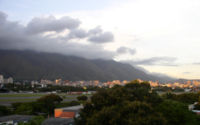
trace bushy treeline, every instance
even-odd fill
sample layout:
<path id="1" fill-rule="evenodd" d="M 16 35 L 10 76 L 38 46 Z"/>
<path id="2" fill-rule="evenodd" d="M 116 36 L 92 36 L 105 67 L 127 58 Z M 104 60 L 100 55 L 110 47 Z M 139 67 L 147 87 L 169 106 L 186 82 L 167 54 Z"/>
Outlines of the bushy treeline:
<path id="1" fill-rule="evenodd" d="M 171 88 L 173 87 L 161 86 L 156 86 L 158 87 L 153 87 L 153 90 L 160 92 L 184 92 L 184 89 L 179 87 Z"/>
<path id="2" fill-rule="evenodd" d="M 163 96 L 163 97 L 159 96 L 156 92 L 151 90 L 150 84 L 146 82 L 140 83 L 137 81 L 133 81 L 123 86 L 116 86 L 110 89 L 105 90 L 101 90 L 94 94 L 88 102 L 84 106 L 80 113 L 80 117 L 75 119 L 77 125 L 200 125 L 200 120 L 199 116 L 188 110 L 188 107 L 186 103 L 191 103 L 189 102 L 197 101 L 196 96 L 189 99 L 190 95 L 186 96 L 188 94 L 178 95 L 175 99 L 171 98 Z M 188 97 L 188 99 L 184 100 L 184 97 Z"/>
<path id="3" fill-rule="evenodd" d="M 42 123 L 45 119 L 45 117 L 41 115 L 37 116 L 34 116 L 30 121 L 26 122 L 22 122 L 17 125 L 41 125 Z"/>
<path id="4" fill-rule="evenodd" d="M 54 109 L 58 107 L 65 107 L 77 105 L 81 104 L 77 101 L 66 102 L 62 102 L 63 99 L 59 96 L 55 94 L 51 94 L 44 96 L 40 98 L 33 102 L 19 103 L 14 103 L 9 107 L 4 106 L 0 106 L 0 116 L 10 115 L 12 114 L 29 115 L 42 115 L 46 117 L 48 116 L 52 116 L 54 112 Z"/>
<path id="5" fill-rule="evenodd" d="M 161 96 L 165 99 L 169 99 L 172 100 L 177 101 L 188 104 L 191 104 L 198 101 L 200 96 L 200 92 L 196 93 L 186 93 L 178 94 L 170 93 L 171 92 L 164 94 Z"/>

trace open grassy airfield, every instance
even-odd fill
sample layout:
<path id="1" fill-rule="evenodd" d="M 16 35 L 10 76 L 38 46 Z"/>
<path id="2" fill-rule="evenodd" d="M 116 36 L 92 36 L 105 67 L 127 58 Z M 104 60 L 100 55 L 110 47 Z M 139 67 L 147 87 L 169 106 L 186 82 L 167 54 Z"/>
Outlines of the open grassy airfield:
<path id="1" fill-rule="evenodd" d="M 0 105 L 9 105 L 16 102 L 28 102 L 35 101 L 39 98 L 48 94 L 50 93 L 1 93 L 0 96 Z M 60 93 L 57 95 L 59 95 L 63 98 L 63 102 L 67 102 L 69 101 L 76 100 L 76 97 L 80 95 L 69 95 L 65 93 Z"/>

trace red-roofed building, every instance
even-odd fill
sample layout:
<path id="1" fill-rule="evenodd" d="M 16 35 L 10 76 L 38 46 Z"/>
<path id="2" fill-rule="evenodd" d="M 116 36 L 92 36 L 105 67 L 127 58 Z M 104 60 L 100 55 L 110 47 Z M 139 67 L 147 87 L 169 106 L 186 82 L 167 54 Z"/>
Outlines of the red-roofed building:
<path id="1" fill-rule="evenodd" d="M 63 108 L 55 109 L 54 112 L 54 116 L 57 118 L 73 118 L 78 116 L 79 114 L 80 109 L 81 109 L 84 107 L 81 105 L 77 106 L 75 106 Z"/>

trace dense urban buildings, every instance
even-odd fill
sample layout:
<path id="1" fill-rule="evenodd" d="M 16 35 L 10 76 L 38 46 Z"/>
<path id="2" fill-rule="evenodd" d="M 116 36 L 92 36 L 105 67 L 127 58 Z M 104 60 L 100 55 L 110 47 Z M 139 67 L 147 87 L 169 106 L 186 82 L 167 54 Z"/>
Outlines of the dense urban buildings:
<path id="1" fill-rule="evenodd" d="M 84 81 L 86 80 L 76 81 L 72 81 L 59 79 L 51 80 L 46 79 L 42 79 L 39 81 L 36 80 L 32 81 L 28 81 L 24 80 L 23 82 L 18 82 L 17 80 L 15 83 L 12 77 L 5 78 L 3 75 L 0 75 L 0 84 L 2 85 L 10 83 L 19 84 L 31 84 L 32 87 L 36 86 L 40 86 L 43 88 L 47 87 L 48 85 L 59 86 L 68 86 L 79 87 L 83 87 L 87 88 L 89 86 L 103 87 L 107 87 L 111 88 L 116 85 L 122 85 L 122 86 L 130 82 L 131 81 L 123 80 L 124 81 L 117 80 L 102 82 L 98 80 Z M 193 89 L 198 88 L 200 87 L 200 80 L 178 80 L 177 81 L 165 83 L 161 83 L 158 81 L 147 81 L 151 84 L 150 85 L 152 88 L 157 87 L 168 87 L 173 89 L 177 88 L 181 88 L 186 90 L 184 91 L 189 91 L 189 89 Z M 140 79 L 136 79 L 140 82 L 142 82 L 144 81 Z"/>

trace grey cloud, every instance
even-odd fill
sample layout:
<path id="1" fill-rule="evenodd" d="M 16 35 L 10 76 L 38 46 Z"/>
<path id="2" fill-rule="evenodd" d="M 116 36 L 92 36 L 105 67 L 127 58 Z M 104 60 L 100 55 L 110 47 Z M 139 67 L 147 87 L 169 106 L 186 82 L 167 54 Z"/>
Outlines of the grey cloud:
<path id="1" fill-rule="evenodd" d="M 121 54 L 125 54 L 128 53 L 132 55 L 133 55 L 137 52 L 135 51 L 137 50 L 126 47 L 121 47 L 117 49 L 117 53 Z"/>
<path id="2" fill-rule="evenodd" d="M 87 38 L 88 40 L 88 42 L 92 42 L 93 44 L 93 42 L 98 43 L 104 43 L 113 41 L 114 36 L 113 35 L 111 32 L 103 32 L 103 31 L 99 26 L 97 27 L 93 28 L 95 29 L 89 29 L 91 30 L 87 31 L 83 29 L 78 28 L 74 29 L 71 29 L 68 35 L 62 38 L 63 39 L 69 40 L 72 39 L 80 39 Z M 132 52 L 134 52 L 130 50 L 130 54 Z"/>
<path id="3" fill-rule="evenodd" d="M 81 23 L 78 19 L 74 19 L 70 17 L 68 17 L 66 16 L 59 19 L 57 19 L 53 16 L 48 16 L 50 17 L 37 18 L 39 17 L 34 18 L 28 23 L 27 28 L 27 32 L 31 34 L 44 33 L 42 32 L 53 31 L 58 32 L 62 31 L 66 29 L 74 29 L 78 27 L 79 27 L 80 23 Z"/>
<path id="4" fill-rule="evenodd" d="M 107 51 L 102 48 L 102 46 L 96 45 L 86 45 L 75 43 L 68 43 L 66 47 L 62 47 L 60 48 L 63 53 L 66 54 L 66 49 L 68 49 L 67 52 L 68 52 L 67 55 L 73 55 L 90 59 L 106 59 L 110 60 L 111 59 L 115 56 L 115 53 L 110 51 Z"/>
<path id="5" fill-rule="evenodd" d="M 117 53 L 122 54 L 127 53 L 127 48 L 125 47 L 121 47 L 117 49 Z"/>
<path id="6" fill-rule="evenodd" d="M 39 34 L 37 34 L 27 35 L 27 27 L 19 24 L 18 22 L 12 22 L 7 20 L 5 14 L 0 13 L 0 21 L 4 20 L 4 23 L 1 23 L 0 30 L 0 49 L 5 49 L 26 50 L 32 50 L 44 52 L 52 52 L 59 53 L 67 55 L 71 55 L 92 59 L 99 59 L 97 58 L 106 59 L 112 59 L 115 55 L 117 53 L 110 51 L 104 50 L 103 46 L 100 44 L 92 44 L 84 45 L 79 43 L 69 42 L 58 37 L 54 38 L 46 37 L 44 37 Z M 76 29 L 71 29 L 69 35 L 71 34 L 74 38 L 82 38 L 86 36 L 86 33 L 88 37 L 88 32 L 85 31 L 78 28 L 74 28 Z M 42 30 L 36 31 L 39 32 L 50 30 L 57 30 L 59 29 L 55 29 L 51 28 L 47 28 Z"/>
<path id="7" fill-rule="evenodd" d="M 70 39 L 78 38 L 79 39 L 84 38 L 88 38 L 88 42 L 97 43 L 101 44 L 102 43 L 112 42 L 114 38 L 113 34 L 110 32 L 103 32 L 103 31 L 100 26 L 98 26 L 93 29 L 88 30 L 90 31 L 83 30 L 85 29 L 74 29 L 70 30 L 70 33 L 65 37 L 64 38 L 69 40 Z M 130 52 L 134 52 L 132 51 L 130 50 Z"/>
<path id="8" fill-rule="evenodd" d="M 71 30 L 67 37 L 67 39 L 80 38 L 85 38 L 89 35 L 88 34 L 85 30 L 81 29 L 73 29 L 75 30 Z"/>
<path id="9" fill-rule="evenodd" d="M 100 26 L 97 26 L 96 28 L 89 30 L 88 34 L 89 33 L 90 34 L 94 34 L 94 35 L 102 33 L 103 31 Z"/>
<path id="10" fill-rule="evenodd" d="M 0 23 L 2 23 L 6 21 L 7 15 L 5 13 L 1 12 L 0 13 Z"/>
<path id="11" fill-rule="evenodd" d="M 144 68 L 140 66 L 132 64 L 131 64 L 133 67 L 150 75 L 152 75 L 150 76 L 157 78 L 155 79 L 160 81 L 158 82 L 163 82 L 163 83 L 167 82 L 171 82 L 177 79 L 171 76 L 166 75 L 166 74 L 154 72 L 150 72 Z M 130 62 L 123 62 L 121 63 L 126 63 L 130 64 Z"/>
<path id="12" fill-rule="evenodd" d="M 172 82 L 178 79 L 176 78 L 162 73 L 152 72 L 150 74 L 157 78 L 159 82 L 165 83 L 168 82 Z"/>
<path id="13" fill-rule="evenodd" d="M 88 40 L 95 43 L 103 43 L 112 42 L 114 39 L 114 37 L 112 33 L 110 32 L 103 32 L 105 33 L 101 33 L 90 37 L 89 38 Z"/>
<path id="14" fill-rule="evenodd" d="M 150 72 L 144 68 L 140 66 L 135 65 L 133 66 L 132 64 L 133 67 L 148 74 L 150 74 Z"/>
<path id="15" fill-rule="evenodd" d="M 179 66 L 175 63 L 176 59 L 177 58 L 171 57 L 154 57 L 150 58 L 141 60 L 124 60 L 121 62 L 126 62 L 133 65 L 153 65 L 168 66 Z"/>

